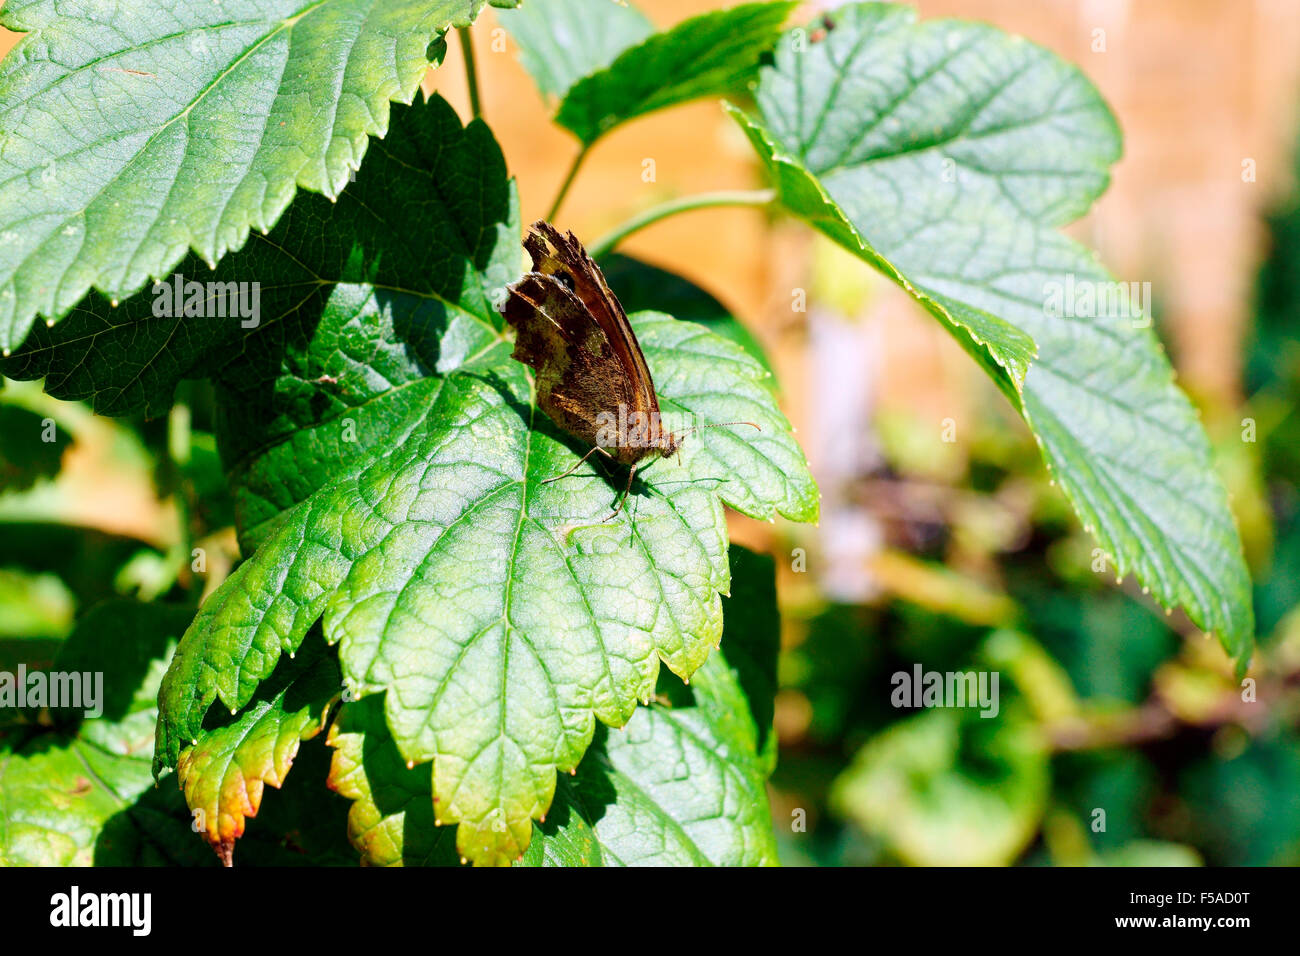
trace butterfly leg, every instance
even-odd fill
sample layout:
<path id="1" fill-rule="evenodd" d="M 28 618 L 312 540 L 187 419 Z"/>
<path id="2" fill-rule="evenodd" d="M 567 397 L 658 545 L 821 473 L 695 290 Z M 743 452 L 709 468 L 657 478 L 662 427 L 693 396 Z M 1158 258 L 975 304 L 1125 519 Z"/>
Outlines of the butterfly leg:
<path id="1" fill-rule="evenodd" d="M 562 474 L 554 477 L 543 480 L 540 484 L 547 484 L 561 479 L 570 475 L 574 472 L 594 453 L 599 452 L 607 457 L 613 458 L 609 453 L 599 446 L 593 446 L 576 464 Z"/>
<path id="2" fill-rule="evenodd" d="M 631 466 L 626 487 L 623 492 L 617 500 L 613 512 L 603 520 L 608 522 L 618 515 L 624 506 L 629 495 L 639 464 L 638 463 Z"/>

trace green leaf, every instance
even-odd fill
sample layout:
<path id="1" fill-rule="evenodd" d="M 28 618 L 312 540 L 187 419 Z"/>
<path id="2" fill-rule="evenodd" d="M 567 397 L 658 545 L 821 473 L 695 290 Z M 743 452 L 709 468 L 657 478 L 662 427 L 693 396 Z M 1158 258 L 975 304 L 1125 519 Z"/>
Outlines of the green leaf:
<path id="1" fill-rule="evenodd" d="M 120 842 L 135 846 L 139 836 L 123 816 L 151 786 L 150 748 L 156 717 L 155 699 L 167 658 L 192 614 L 190 609 L 113 600 L 88 611 L 53 663 L 53 671 L 102 674 L 102 716 L 82 718 L 80 711 L 52 710 L 56 728 L 31 734 L 31 728 L 6 730 L 0 738 L 0 863 L 7 865 L 87 865 L 93 861 L 122 863 Z M 179 807 L 181 825 L 188 831 L 183 806 Z"/>
<path id="2" fill-rule="evenodd" d="M 374 695 L 343 705 L 329 731 L 327 742 L 333 750 L 328 786 L 351 801 L 348 817 L 348 836 L 365 866 L 405 866 L 454 865 L 457 861 L 455 827 L 439 825 L 435 817 L 430 766 L 407 766 L 385 722 L 383 696 Z"/>
<path id="3" fill-rule="evenodd" d="M 459 823 L 458 850 L 478 862 L 508 862 L 527 848 L 532 822 L 550 806 L 557 771 L 575 768 L 594 732 L 594 719 L 621 726 L 653 691 L 660 660 L 683 677 L 696 672 L 721 634 L 719 596 L 729 585 L 723 501 L 753 517 L 811 520 L 818 512 L 815 484 L 765 381 L 766 372 L 739 348 L 697 326 L 651 312 L 632 317 L 666 412 L 696 416 L 701 421 L 754 420 L 763 430 L 751 435 L 721 428 L 703 431 L 685 443 L 679 464 L 659 460 L 640 471 L 627 508 L 607 521 L 622 480 L 590 464 L 562 481 L 542 484 L 574 465 L 586 449 L 559 433 L 534 406 L 529 379 L 504 342 L 445 376 L 431 391 L 417 425 L 367 467 L 332 481 L 282 517 L 254 557 L 238 569 L 200 610 L 163 685 L 157 751 L 159 767 L 175 763 L 182 742 L 194 739 L 214 698 L 233 708 L 244 707 L 283 651 L 294 651 L 318 617 L 331 644 L 338 641 L 345 680 L 362 696 L 386 690 L 386 716 L 403 757 L 418 764 L 433 759 L 440 816 Z"/>
<path id="4" fill-rule="evenodd" d="M 272 232 L 224 259 L 213 273 L 196 257 L 187 258 L 177 272 L 188 281 L 259 284 L 260 320 L 256 328 L 244 329 L 240 318 L 154 315 L 155 295 L 147 291 L 116 307 L 94 293 L 55 328 L 37 327 L 25 347 L 0 366 L 11 378 L 44 378 L 46 391 L 59 398 L 89 401 L 97 413 L 164 415 L 181 378 L 209 376 L 217 383 L 222 405 L 222 452 L 238 476 L 241 522 L 246 529 L 302 498 L 301 486 L 316 487 L 313 465 L 324 449 L 306 449 L 308 424 L 344 419 L 348 410 L 391 422 L 397 397 L 380 400 L 380 396 L 458 362 L 480 337 L 502 324 L 493 304 L 518 272 L 518 200 L 499 148 L 486 126 L 476 121 L 463 128 L 453 109 L 437 96 L 424 105 L 393 107 L 391 134 L 373 145 L 364 168 L 336 202 L 317 195 L 301 195 Z M 254 457 L 296 435 L 304 479 L 295 481 L 295 498 L 260 485 Z M 365 445 L 333 442 L 330 467 L 362 457 Z"/>
<path id="5" fill-rule="evenodd" d="M 783 204 L 827 236 L 863 259 L 898 284 L 952 333 L 960 345 L 984 368 L 1007 397 L 1019 406 L 1025 374 L 1036 353 L 1035 343 L 1030 336 L 1001 319 L 976 307 L 949 299 L 916 284 L 874 248 L 827 193 L 823 185 L 794 156 L 783 151 L 764 128 L 737 109 L 728 105 L 728 111 L 738 121 L 765 165 Z"/>
<path id="6" fill-rule="evenodd" d="M 294 661 L 284 661 L 273 679 L 262 685 L 252 703 L 225 725 L 201 731 L 198 743 L 182 751 L 177 767 L 178 781 L 191 811 L 197 811 L 198 829 L 227 866 L 231 863 L 235 841 L 244 834 L 246 818 L 258 815 L 264 784 L 281 788 L 302 743 L 316 736 L 324 725 L 328 712 L 342 686 L 337 665 L 322 643 L 314 643 Z"/>
<path id="7" fill-rule="evenodd" d="M 627 49 L 641 42 L 655 30 L 641 12 L 620 0 L 531 0 L 514 10 L 501 13 L 498 17 L 520 48 L 520 61 L 545 96 L 560 97 L 579 79 L 605 68 Z"/>
<path id="8" fill-rule="evenodd" d="M 1042 448 L 1045 461 L 1087 528 L 1115 560 L 1119 578 L 1134 572 L 1165 607 L 1182 606 L 1196 624 L 1216 634 L 1243 670 L 1250 656 L 1254 632 L 1249 583 L 1241 545 L 1195 409 L 1174 384 L 1171 368 L 1145 317 L 1131 308 L 1053 312 L 1053 298 L 1072 287 L 1117 292 L 1093 254 L 1055 230 L 1087 210 L 1108 183 L 1108 167 L 1120 155 L 1120 132 L 1099 94 L 1079 71 L 1038 46 L 983 25 L 944 20 L 917 23 L 911 9 L 882 3 L 839 7 L 820 27 L 825 36 L 797 31 L 779 45 L 774 67 L 763 69 L 757 97 L 761 120 L 737 115 L 771 172 L 782 200 L 790 209 L 909 289 L 978 358 L 1021 411 Z M 1030 340 L 1038 355 L 1027 371 Z"/>
<path id="9" fill-rule="evenodd" d="M 44 0 L 8 0 L 0 22 L 13 31 L 32 31 L 0 65 L 0 184 L 0 349 L 7 353 L 22 342 L 38 313 L 53 323 L 94 289 L 120 300 L 170 272 L 190 249 L 209 264 L 245 244 L 251 230 L 268 231 L 301 188 L 336 197 L 366 153 L 368 138 L 387 132 L 390 100 L 410 101 L 429 65 L 445 48 L 440 36 L 450 27 L 471 22 L 484 0 L 230 0 L 219 4 L 124 0 L 111 4 L 54 4 Z"/>
<path id="10" fill-rule="evenodd" d="M 777 643 L 774 572 L 771 559 L 732 548 L 733 596 L 725 601 L 726 627 L 722 651 L 712 655 L 686 686 L 670 675 L 661 675 L 662 701 L 639 709 L 621 732 L 600 728 L 574 776 L 561 776 L 546 820 L 535 825 L 534 836 L 522 862 L 526 865 L 755 865 L 775 862 L 775 845 L 763 781 L 774 749 L 771 722 Z M 330 784 L 354 801 L 349 818 L 349 834 L 367 865 L 452 865 L 458 860 L 450 828 L 435 825 L 430 766 L 406 767 L 384 720 L 381 698 L 373 696 L 345 707 L 331 732 L 330 743 L 336 748 Z"/>
<path id="11" fill-rule="evenodd" d="M 912 865 L 965 866 L 1004 865 L 1014 861 L 1036 833 L 1049 790 L 1048 754 L 1032 725 L 1008 713 L 993 720 L 952 710 L 933 710 L 892 725 L 868 743 L 836 781 L 831 794 L 832 807 L 881 839 L 905 862 Z"/>
<path id="12" fill-rule="evenodd" d="M 557 94 L 564 90 L 555 119 L 588 146 L 617 125 L 656 110 L 698 98 L 718 96 L 741 88 L 751 79 L 760 56 L 771 49 L 795 2 L 750 3 L 693 17 L 668 30 L 645 36 L 635 14 L 593 9 L 602 5 L 602 0 L 591 0 L 570 6 L 569 0 L 533 0 L 519 12 L 502 17 L 524 51 L 523 62 L 544 93 Z M 575 22 L 583 18 L 596 42 L 574 57 L 569 50 L 580 43 Z"/>

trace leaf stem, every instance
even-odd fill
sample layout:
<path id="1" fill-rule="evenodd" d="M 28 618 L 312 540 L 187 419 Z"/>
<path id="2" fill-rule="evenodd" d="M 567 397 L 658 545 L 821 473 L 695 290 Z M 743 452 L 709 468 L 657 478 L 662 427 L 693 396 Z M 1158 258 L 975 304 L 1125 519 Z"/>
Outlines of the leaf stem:
<path id="1" fill-rule="evenodd" d="M 734 206 L 749 206 L 760 207 L 768 205 L 775 200 L 775 191 L 771 189 L 744 191 L 739 189 L 698 194 L 670 201 L 651 208 L 631 218 L 593 243 L 588 251 L 594 259 L 609 252 L 630 235 L 661 220 L 680 213 L 703 208 Z"/>
<path id="2" fill-rule="evenodd" d="M 472 117 L 478 120 L 482 115 L 482 111 L 475 56 L 469 27 L 462 27 L 457 30 L 461 46 L 464 60 Z"/>
<path id="3" fill-rule="evenodd" d="M 547 221 L 554 221 L 590 149 L 590 144 L 584 143 L 574 159 L 558 192 L 546 216 Z"/>

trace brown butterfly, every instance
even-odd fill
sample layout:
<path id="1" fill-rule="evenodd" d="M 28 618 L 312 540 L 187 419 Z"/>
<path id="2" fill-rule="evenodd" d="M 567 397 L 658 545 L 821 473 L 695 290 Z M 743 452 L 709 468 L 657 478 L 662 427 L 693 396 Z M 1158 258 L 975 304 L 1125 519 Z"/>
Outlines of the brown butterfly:
<path id="1" fill-rule="evenodd" d="M 677 452 L 686 436 L 700 428 L 757 424 L 750 422 L 728 422 L 697 426 L 676 434 L 664 428 L 650 371 L 624 310 L 606 282 L 602 272 L 572 232 L 563 234 L 547 221 L 534 222 L 522 244 L 532 259 L 533 269 L 509 287 L 504 316 L 517 333 L 513 357 L 535 369 L 538 404 L 561 430 L 593 446 L 571 469 L 542 483 L 565 478 L 596 452 L 630 468 L 627 484 L 611 516 L 617 515 L 631 489 L 638 468 L 648 456 L 668 457 Z"/>

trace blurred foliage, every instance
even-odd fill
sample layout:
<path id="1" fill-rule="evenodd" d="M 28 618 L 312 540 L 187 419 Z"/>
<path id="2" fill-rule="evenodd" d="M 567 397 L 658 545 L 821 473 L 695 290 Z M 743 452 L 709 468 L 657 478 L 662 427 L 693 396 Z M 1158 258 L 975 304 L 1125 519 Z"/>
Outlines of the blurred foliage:
<path id="1" fill-rule="evenodd" d="M 783 861 L 798 865 L 979 864 L 1150 866 L 1300 864 L 1300 592 L 1300 197 L 1299 193 L 1267 216 L 1271 247 L 1258 279 L 1255 325 L 1244 354 L 1248 400 L 1241 409 L 1204 409 L 1207 420 L 1220 422 L 1217 453 L 1235 502 L 1255 576 L 1259 647 L 1245 687 L 1236 684 L 1224 654 L 1180 615 L 1167 616 L 1133 581 L 1117 582 L 1109 559 L 1077 525 L 1046 478 L 1032 440 L 981 387 L 979 423 L 958 443 L 936 445 L 931 427 L 889 407 L 874 423 L 883 463 L 847 494 L 874 515 L 884 537 L 884 557 L 871 568 L 880 596 L 864 606 L 825 604 L 804 581 L 789 581 L 777 713 L 781 760 L 771 783 Z M 971 708 L 897 709 L 890 702 L 891 680 L 919 665 L 929 672 L 999 671 L 1001 707 L 992 719 Z M 837 306 L 852 312 L 847 292 Z"/>
<path id="2" fill-rule="evenodd" d="M 0 491 L 25 490 L 43 478 L 51 478 L 57 474 L 63 454 L 69 443 L 69 436 L 58 431 L 52 419 L 44 418 L 37 412 L 11 404 L 0 404 Z"/>

